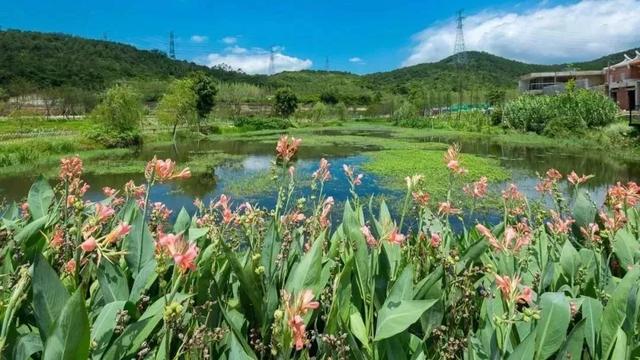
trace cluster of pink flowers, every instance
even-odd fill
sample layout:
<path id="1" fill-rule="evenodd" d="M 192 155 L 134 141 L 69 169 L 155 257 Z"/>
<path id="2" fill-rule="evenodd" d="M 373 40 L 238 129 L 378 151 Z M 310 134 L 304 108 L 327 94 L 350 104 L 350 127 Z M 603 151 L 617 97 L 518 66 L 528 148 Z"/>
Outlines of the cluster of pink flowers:
<path id="1" fill-rule="evenodd" d="M 448 201 L 444 202 L 440 202 L 438 209 L 438 214 L 442 216 L 446 216 L 460 214 L 463 212 L 459 209 L 454 207 L 452 203 Z"/>
<path id="2" fill-rule="evenodd" d="M 467 170 L 461 166 L 459 156 L 460 149 L 458 144 L 452 144 L 448 149 L 444 156 L 444 160 L 447 167 L 452 173 L 457 174 L 463 174 L 467 173 Z"/>
<path id="3" fill-rule="evenodd" d="M 619 182 L 617 184 L 609 189 L 607 195 L 607 202 L 613 207 L 617 206 L 626 207 L 630 206 L 632 207 L 637 205 L 640 201 L 640 187 L 634 182 L 629 182 L 625 185 Z"/>
<path id="4" fill-rule="evenodd" d="M 355 175 L 353 167 L 346 164 L 343 164 L 343 170 L 345 174 L 349 180 L 352 185 L 355 186 L 361 185 L 362 181 L 362 179 L 364 175 L 362 174 Z"/>
<path id="5" fill-rule="evenodd" d="M 427 206 L 430 199 L 430 194 L 426 192 L 420 191 L 416 191 L 418 192 L 412 192 L 412 196 L 414 201 L 418 206 L 423 208 Z"/>
<path id="6" fill-rule="evenodd" d="M 21 204 L 20 209 L 21 213 L 21 217 L 26 220 L 27 218 L 28 220 L 31 215 L 30 214 L 29 206 L 28 202 L 25 202 Z"/>
<path id="7" fill-rule="evenodd" d="M 612 216 L 608 214 L 603 210 L 599 211 L 599 216 L 606 230 L 614 233 L 620 229 L 626 224 L 628 220 L 623 208 L 620 204 L 613 207 Z"/>
<path id="8" fill-rule="evenodd" d="M 547 222 L 547 226 L 551 233 L 555 235 L 567 234 L 571 228 L 571 225 L 576 221 L 570 218 L 563 219 L 561 215 L 557 212 L 553 210 L 550 211 L 552 219 L 552 222 Z"/>
<path id="9" fill-rule="evenodd" d="M 300 292 L 297 298 L 292 302 L 292 296 L 285 291 L 284 290 L 282 295 L 286 310 L 287 318 L 287 323 L 291 331 L 294 342 L 293 344 L 296 350 L 298 351 L 303 349 L 307 341 L 306 330 L 303 317 L 311 310 L 317 309 L 320 305 L 318 301 L 313 300 L 314 296 L 313 292 L 307 289 Z"/>
<path id="10" fill-rule="evenodd" d="M 400 233 L 398 228 L 394 226 L 387 238 L 388 241 L 392 244 L 400 246 L 405 242 L 406 236 Z"/>
<path id="11" fill-rule="evenodd" d="M 567 181 L 571 183 L 572 185 L 576 186 L 583 183 L 587 182 L 590 178 L 594 177 L 594 175 L 585 175 L 579 176 L 574 172 L 576 171 L 572 171 L 567 177 Z"/>
<path id="12" fill-rule="evenodd" d="M 110 187 L 103 187 L 102 190 L 103 194 L 108 198 L 111 198 L 111 204 L 114 206 L 122 205 L 125 201 L 124 198 L 117 196 L 118 192 L 117 190 Z"/>
<path id="13" fill-rule="evenodd" d="M 376 247 L 378 244 L 378 242 L 373 235 L 370 230 L 369 226 L 365 225 L 361 227 L 361 231 L 365 238 L 366 242 L 367 243 L 369 247 Z"/>
<path id="14" fill-rule="evenodd" d="M 476 199 L 484 198 L 487 194 L 488 188 L 488 181 L 487 177 L 483 176 L 477 181 L 469 185 L 465 185 L 463 189 L 464 193 L 473 198 Z"/>
<path id="15" fill-rule="evenodd" d="M 331 210 L 334 205 L 334 198 L 330 196 L 325 199 L 322 206 L 322 209 L 319 220 L 320 224 L 322 228 L 328 228 L 331 223 L 329 219 L 329 217 Z"/>
<path id="16" fill-rule="evenodd" d="M 302 140 L 291 137 L 291 139 L 286 135 L 282 135 L 276 145 L 276 151 L 277 157 L 286 163 L 290 161 L 294 157 L 297 152 Z"/>
<path id="17" fill-rule="evenodd" d="M 296 224 L 305 220 L 306 216 L 297 209 L 296 210 L 286 215 L 281 216 L 281 222 L 285 225 Z"/>
<path id="18" fill-rule="evenodd" d="M 554 186 L 558 181 L 562 179 L 562 174 L 558 170 L 551 168 L 546 173 L 546 177 L 539 183 L 535 187 L 538 192 L 543 193 L 552 193 Z"/>
<path id="19" fill-rule="evenodd" d="M 594 223 L 590 223 L 586 228 L 581 226 L 580 230 L 582 234 L 585 238 L 588 241 L 593 244 L 600 244 L 602 239 L 601 238 L 599 234 L 600 230 L 599 226 L 598 225 Z"/>
<path id="20" fill-rule="evenodd" d="M 531 288 L 526 286 L 520 291 L 519 287 L 521 280 L 519 276 L 514 276 L 512 280 L 509 276 L 501 276 L 496 274 L 496 284 L 498 288 L 501 292 L 504 299 L 508 301 L 512 301 L 525 303 L 530 304 L 533 299 L 533 292 Z"/>
<path id="21" fill-rule="evenodd" d="M 329 170 L 330 163 L 324 158 L 322 158 L 319 164 L 319 168 L 315 171 L 313 172 L 312 176 L 315 181 L 325 182 L 330 180 L 331 178 L 331 174 Z"/>
<path id="22" fill-rule="evenodd" d="M 62 158 L 60 161 L 60 171 L 59 175 L 60 179 L 67 182 L 72 180 L 81 176 L 83 172 L 83 163 L 81 159 L 77 156 L 71 156 L 73 157 Z"/>
<path id="23" fill-rule="evenodd" d="M 168 221 L 172 213 L 172 209 L 171 211 L 166 205 L 161 202 L 155 202 L 152 204 L 151 217 L 152 218 L 158 221 L 164 222 Z"/>
<path id="24" fill-rule="evenodd" d="M 145 177 L 150 184 L 156 181 L 161 183 L 176 179 L 187 179 L 191 177 L 191 173 L 188 167 L 178 172 L 175 171 L 176 163 L 170 159 L 162 160 L 154 156 L 154 158 L 148 162 L 145 168 Z"/>
<path id="25" fill-rule="evenodd" d="M 226 224 L 230 224 L 234 219 L 235 215 L 231 210 L 229 203 L 231 199 L 224 194 L 221 194 L 219 200 L 215 203 L 214 208 L 221 208 L 223 222 Z"/>
<path id="26" fill-rule="evenodd" d="M 156 249 L 160 252 L 169 255 L 174 261 L 174 262 L 181 272 L 185 272 L 189 270 L 195 271 L 196 267 L 196 263 L 195 261 L 198 255 L 199 250 L 196 244 L 190 243 L 183 239 L 182 234 L 174 235 L 176 234 L 168 234 L 160 233 L 156 245 Z"/>
<path id="27" fill-rule="evenodd" d="M 65 234 L 63 229 L 58 225 L 56 225 L 52 236 L 49 242 L 50 247 L 54 249 L 58 249 L 63 245 L 65 241 L 64 236 Z"/>
<path id="28" fill-rule="evenodd" d="M 487 240 L 493 249 L 499 252 L 508 252 L 517 253 L 524 247 L 531 243 L 531 231 L 528 225 L 523 221 L 518 223 L 515 227 L 511 226 L 507 226 L 504 232 L 502 241 L 498 240 L 494 234 L 488 228 L 481 224 L 477 224 L 476 228 L 481 235 Z"/>

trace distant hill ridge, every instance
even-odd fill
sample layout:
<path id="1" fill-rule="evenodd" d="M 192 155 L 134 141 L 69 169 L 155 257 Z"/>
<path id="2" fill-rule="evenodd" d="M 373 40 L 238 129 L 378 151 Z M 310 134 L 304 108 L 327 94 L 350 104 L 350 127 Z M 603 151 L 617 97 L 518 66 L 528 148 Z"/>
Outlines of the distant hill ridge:
<path id="1" fill-rule="evenodd" d="M 210 68 L 187 61 L 170 59 L 165 53 L 158 51 L 141 50 L 129 45 L 107 41 L 89 39 L 63 34 L 13 30 L 0 31 L 0 87 L 16 90 L 21 86 L 48 87 L 69 86 L 92 90 L 101 90 L 118 80 L 137 78 L 159 79 L 184 76 L 194 71 L 205 71 L 221 81 L 244 82 L 275 87 L 288 86 L 306 93 L 318 93 L 327 88 L 346 88 L 349 92 L 366 91 L 382 91 L 403 92 L 405 87 L 425 85 L 434 90 L 450 91 L 457 87 L 458 74 L 454 56 L 449 57 L 437 62 L 420 64 L 384 72 L 361 75 L 335 71 L 328 72 L 308 70 L 292 72 L 284 72 L 271 76 L 246 74 L 227 68 Z M 558 71 L 570 67 L 582 70 L 603 69 L 607 64 L 622 61 L 624 53 L 633 53 L 634 49 L 603 56 L 595 60 L 570 64 L 548 65 L 528 64 L 483 52 L 467 51 L 468 62 L 463 71 L 463 88 L 468 89 L 486 89 L 494 87 L 515 88 L 517 79 L 522 74 L 541 71 Z"/>

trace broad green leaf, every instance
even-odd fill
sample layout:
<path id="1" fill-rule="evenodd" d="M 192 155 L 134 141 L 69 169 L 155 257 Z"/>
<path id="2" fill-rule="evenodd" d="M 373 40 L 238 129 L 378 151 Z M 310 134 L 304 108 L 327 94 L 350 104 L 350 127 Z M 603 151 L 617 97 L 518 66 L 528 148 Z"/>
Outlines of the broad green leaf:
<path id="1" fill-rule="evenodd" d="M 43 342 L 52 334 L 56 322 L 69 298 L 69 295 L 56 273 L 42 256 L 38 255 L 35 259 L 33 274 L 33 307 L 35 316 Z"/>
<path id="2" fill-rule="evenodd" d="M 349 317 L 349 324 L 351 332 L 364 346 L 364 347 L 368 347 L 369 342 L 366 328 L 361 315 L 357 309 L 353 305 L 351 308 L 351 313 Z"/>
<path id="3" fill-rule="evenodd" d="M 31 187 L 28 194 L 27 202 L 29 206 L 29 211 L 34 219 L 38 219 L 47 215 L 49 208 L 53 202 L 54 194 L 53 190 L 44 177 L 40 176 Z"/>
<path id="4" fill-rule="evenodd" d="M 29 333 L 19 338 L 14 349 L 13 356 L 13 360 L 28 360 L 32 358 L 32 355 L 43 351 L 43 346 L 42 341 L 40 337 L 37 333 Z"/>
<path id="5" fill-rule="evenodd" d="M 535 342 L 536 334 L 532 331 L 514 350 L 509 356 L 508 360 L 532 360 L 534 355 L 535 349 Z"/>
<path id="6" fill-rule="evenodd" d="M 269 225 L 266 234 L 264 238 L 264 243 L 262 248 L 261 259 L 261 263 L 265 270 L 265 279 L 271 280 L 275 274 L 277 267 L 276 265 L 277 257 L 280 251 L 281 244 L 281 240 L 278 235 L 276 225 L 273 221 Z"/>
<path id="7" fill-rule="evenodd" d="M 126 301 L 116 301 L 106 304 L 100 311 L 92 326 L 91 333 L 91 341 L 95 343 L 96 345 L 92 352 L 92 359 L 99 359 L 108 345 L 112 337 L 114 328 L 115 328 L 117 320 L 117 313 L 124 308 Z"/>
<path id="8" fill-rule="evenodd" d="M 582 358 L 583 345 L 584 341 L 585 320 L 584 319 L 574 326 L 564 344 L 562 348 L 558 354 L 557 359 L 578 359 Z"/>
<path id="9" fill-rule="evenodd" d="M 29 223 L 23 228 L 17 232 L 14 238 L 16 243 L 20 244 L 25 248 L 30 246 L 34 243 L 34 239 L 40 238 L 41 234 L 40 233 L 47 221 L 47 217 L 41 217 Z"/>
<path id="10" fill-rule="evenodd" d="M 564 274 L 570 279 L 574 278 L 580 266 L 580 258 L 578 253 L 570 241 L 565 241 L 564 245 L 561 251 L 560 262 Z"/>
<path id="11" fill-rule="evenodd" d="M 299 292 L 305 289 L 312 289 L 317 294 L 320 289 L 324 284 L 319 284 L 321 278 L 322 266 L 322 249 L 324 234 L 321 234 L 313 243 L 310 250 L 303 256 L 299 262 L 294 265 L 287 280 L 285 288 L 289 293 L 297 295 Z"/>
<path id="12" fill-rule="evenodd" d="M 603 307 L 600 301 L 596 299 L 588 297 L 583 297 L 583 302 L 581 308 L 582 315 L 585 320 L 585 324 L 584 335 L 587 346 L 592 357 L 595 358 L 596 350 L 596 344 L 600 331 L 602 313 Z"/>
<path id="13" fill-rule="evenodd" d="M 577 226 L 584 227 L 586 228 L 589 223 L 593 223 L 597 210 L 590 198 L 588 193 L 584 188 L 579 188 L 573 208 L 573 215 Z"/>
<path id="14" fill-rule="evenodd" d="M 623 324 L 626 318 L 628 301 L 629 295 L 634 285 L 640 276 L 640 268 L 635 267 L 632 271 L 628 272 L 616 288 L 604 309 L 602 316 L 601 339 L 601 358 L 608 358 L 613 350 L 614 344 L 619 330 Z"/>
<path id="15" fill-rule="evenodd" d="M 156 263 L 155 259 L 148 262 L 141 270 L 135 278 L 129 296 L 129 300 L 135 304 L 139 300 L 141 295 L 156 281 L 158 275 L 156 271 Z"/>
<path id="16" fill-rule="evenodd" d="M 126 277 L 121 271 L 119 267 L 104 259 L 99 266 L 97 272 L 97 277 L 99 282 L 102 295 L 107 304 L 116 301 L 126 301 L 129 297 L 129 290 Z"/>
<path id="17" fill-rule="evenodd" d="M 563 293 L 544 293 L 541 297 L 540 305 L 542 313 L 541 318 L 538 322 L 535 330 L 536 336 L 535 359 L 540 360 L 546 359 L 553 355 L 562 345 L 566 337 L 567 331 L 571 317 L 569 304 Z"/>
<path id="18" fill-rule="evenodd" d="M 187 231 L 191 222 L 191 219 L 188 213 L 184 207 L 182 207 L 176 219 L 174 226 L 174 232 L 177 233 L 183 233 Z"/>
<path id="19" fill-rule="evenodd" d="M 615 233 L 615 241 L 613 242 L 614 248 L 614 252 L 619 261 L 621 266 L 626 269 L 635 264 L 635 259 L 640 257 L 640 243 L 632 233 L 626 228 L 624 228 Z"/>
<path id="20" fill-rule="evenodd" d="M 375 337 L 374 341 L 379 341 L 390 337 L 405 331 L 411 325 L 416 322 L 425 311 L 435 304 L 436 300 L 406 300 L 386 302 L 379 311 Z"/>
<path id="21" fill-rule="evenodd" d="M 90 338 L 90 327 L 87 312 L 82 294 L 84 290 L 79 289 L 69 298 L 56 322 L 53 333 L 47 339 L 45 344 L 43 360 L 66 360 L 87 359 L 89 354 Z"/>
<path id="22" fill-rule="evenodd" d="M 628 346 L 627 341 L 627 335 L 622 329 L 618 329 L 616 338 L 615 343 L 612 354 L 611 359 L 617 360 L 618 359 L 629 359 L 627 352 Z"/>
<path id="23" fill-rule="evenodd" d="M 148 262 L 153 260 L 154 256 L 154 244 L 152 235 L 149 230 L 147 224 L 141 211 L 137 211 L 134 217 L 132 228 L 125 241 L 124 247 L 127 252 L 125 256 L 125 259 L 129 268 L 133 274 L 134 278 Z"/>

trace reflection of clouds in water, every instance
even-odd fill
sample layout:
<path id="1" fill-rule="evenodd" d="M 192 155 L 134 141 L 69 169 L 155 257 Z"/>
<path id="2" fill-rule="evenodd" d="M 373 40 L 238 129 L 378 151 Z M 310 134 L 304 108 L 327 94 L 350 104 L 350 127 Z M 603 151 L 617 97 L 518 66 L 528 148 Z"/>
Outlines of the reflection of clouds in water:
<path id="1" fill-rule="evenodd" d="M 245 158 L 242 163 L 243 168 L 248 171 L 259 171 L 268 170 L 272 166 L 273 156 L 264 156 L 252 155 Z"/>

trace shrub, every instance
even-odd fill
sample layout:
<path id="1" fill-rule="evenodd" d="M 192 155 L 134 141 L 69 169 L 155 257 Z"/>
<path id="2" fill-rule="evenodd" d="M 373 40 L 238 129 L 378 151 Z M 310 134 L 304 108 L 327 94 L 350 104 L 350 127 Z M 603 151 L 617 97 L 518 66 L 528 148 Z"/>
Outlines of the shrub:
<path id="1" fill-rule="evenodd" d="M 140 144 L 142 140 L 139 130 L 143 115 L 143 108 L 138 95 L 129 85 L 117 85 L 108 90 L 103 100 L 93 111 L 90 116 L 95 122 L 98 125 L 88 132 L 88 137 L 109 148 L 116 147 L 123 147 Z"/>
<path id="2" fill-rule="evenodd" d="M 574 135 L 584 134 L 587 128 L 586 124 L 581 118 L 574 116 L 565 116 L 556 117 L 547 122 L 542 132 L 543 135 L 550 137 L 570 137 Z"/>
<path id="3" fill-rule="evenodd" d="M 298 99 L 296 95 L 288 88 L 277 90 L 274 101 L 273 108 L 275 114 L 282 117 L 287 118 L 293 114 L 296 110 L 298 106 Z"/>
<path id="4" fill-rule="evenodd" d="M 271 117 L 266 118 L 252 117 L 239 117 L 234 120 L 234 126 L 248 130 L 275 130 L 284 129 L 288 128 L 292 126 L 292 122 L 288 119 L 277 118 Z"/>

